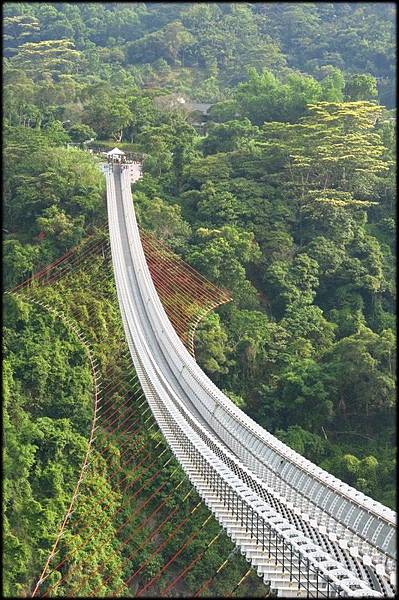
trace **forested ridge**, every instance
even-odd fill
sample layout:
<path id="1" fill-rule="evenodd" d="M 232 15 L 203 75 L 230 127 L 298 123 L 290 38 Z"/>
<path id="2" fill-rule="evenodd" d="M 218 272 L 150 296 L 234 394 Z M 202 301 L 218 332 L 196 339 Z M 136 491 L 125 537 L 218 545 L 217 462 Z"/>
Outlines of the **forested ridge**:
<path id="1" fill-rule="evenodd" d="M 106 219 L 104 178 L 87 146 L 108 149 L 115 146 L 144 155 L 144 177 L 132 187 L 139 222 L 218 286 L 228 289 L 234 300 L 208 316 L 196 330 L 196 360 L 221 389 L 257 422 L 309 459 L 385 505 L 395 508 L 395 372 L 396 368 L 395 203 L 395 6 L 390 3 L 74 3 L 8 3 L 4 7 L 3 121 L 4 133 L 4 205 L 3 244 L 4 287 L 11 288 L 98 230 Z M 5 540 L 6 594 L 24 594 L 37 576 L 76 479 L 89 427 L 91 384 L 82 349 L 61 324 L 26 303 L 8 295 L 4 315 Z M 111 334 L 116 313 L 98 296 L 98 326 Z M 75 299 L 84 296 L 88 279 L 74 279 Z M 67 292 L 54 290 L 54 302 L 63 302 Z M 119 583 L 118 555 L 111 554 Z"/>

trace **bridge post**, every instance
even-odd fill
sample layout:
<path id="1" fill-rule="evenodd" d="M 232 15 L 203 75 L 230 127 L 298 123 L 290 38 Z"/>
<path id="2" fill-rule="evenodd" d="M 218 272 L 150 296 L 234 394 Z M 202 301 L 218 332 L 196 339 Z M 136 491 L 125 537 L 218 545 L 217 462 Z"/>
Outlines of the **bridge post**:
<path id="1" fill-rule="evenodd" d="M 210 484 L 210 475 L 208 469 L 205 469 L 205 471 L 202 467 L 201 472 L 202 474 L 205 479 L 206 486 Z"/>
<path id="2" fill-rule="evenodd" d="M 268 549 L 268 553 L 269 559 L 271 556 L 271 528 L 269 524 L 268 530 L 269 528 L 269 534 Z"/>
<path id="3" fill-rule="evenodd" d="M 299 556 L 298 575 L 298 589 L 300 588 L 301 576 L 301 556 L 299 552 Z"/>
<path id="4" fill-rule="evenodd" d="M 283 539 L 282 548 L 282 568 L 284 574 L 285 568 L 285 544 Z"/>
<path id="5" fill-rule="evenodd" d="M 290 582 L 292 582 L 292 563 L 293 555 L 292 544 L 290 544 Z"/>
<path id="6" fill-rule="evenodd" d="M 262 551 L 266 550 L 265 549 L 265 522 L 263 517 L 262 519 Z"/>

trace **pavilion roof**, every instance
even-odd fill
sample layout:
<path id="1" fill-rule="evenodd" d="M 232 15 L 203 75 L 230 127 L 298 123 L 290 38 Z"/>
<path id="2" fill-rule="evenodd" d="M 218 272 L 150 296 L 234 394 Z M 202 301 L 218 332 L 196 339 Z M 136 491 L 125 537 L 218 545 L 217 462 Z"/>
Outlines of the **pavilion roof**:
<path id="1" fill-rule="evenodd" d="M 122 151 L 116 147 L 115 148 L 108 152 L 107 151 L 107 155 L 125 155 L 125 152 Z"/>

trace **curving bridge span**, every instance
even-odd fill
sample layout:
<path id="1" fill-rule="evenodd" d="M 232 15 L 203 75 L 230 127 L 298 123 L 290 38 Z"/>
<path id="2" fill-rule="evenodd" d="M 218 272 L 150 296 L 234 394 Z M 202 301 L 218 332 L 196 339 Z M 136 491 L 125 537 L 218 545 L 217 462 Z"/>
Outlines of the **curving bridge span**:
<path id="1" fill-rule="evenodd" d="M 396 513 L 327 473 L 282 443 L 247 416 L 211 382 L 183 345 L 171 324 L 157 294 L 146 263 L 135 215 L 131 192 L 131 166 L 115 164 L 105 166 L 109 228 L 114 275 L 124 328 L 134 366 L 149 404 L 161 430 L 173 452 L 202 498 L 246 558 L 277 594 L 286 597 L 373 597 L 394 596 L 396 563 Z"/>

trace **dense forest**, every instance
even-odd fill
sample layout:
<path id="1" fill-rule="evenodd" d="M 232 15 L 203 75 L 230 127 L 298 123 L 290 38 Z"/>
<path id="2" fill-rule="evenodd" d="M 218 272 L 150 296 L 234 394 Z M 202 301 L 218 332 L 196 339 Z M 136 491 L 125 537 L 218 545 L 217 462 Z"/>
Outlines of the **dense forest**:
<path id="1" fill-rule="evenodd" d="M 8 3 L 4 5 L 3 51 L 4 210 L 3 241 L 4 287 L 9 289 L 97 231 L 106 219 L 104 178 L 87 147 L 108 149 L 115 146 L 144 155 L 144 177 L 132 187 L 139 222 L 205 276 L 230 292 L 234 300 L 207 317 L 198 327 L 196 341 L 197 360 L 214 382 L 251 417 L 300 453 L 353 486 L 390 507 L 395 507 L 395 299 L 395 5 L 391 3 Z M 6 300 L 4 338 L 5 522 L 8 595 L 25 590 L 46 558 L 44 550 L 28 569 L 31 554 L 49 545 L 54 523 L 61 519 L 81 461 L 90 414 L 90 374 L 81 348 L 64 327 L 21 301 Z"/>

